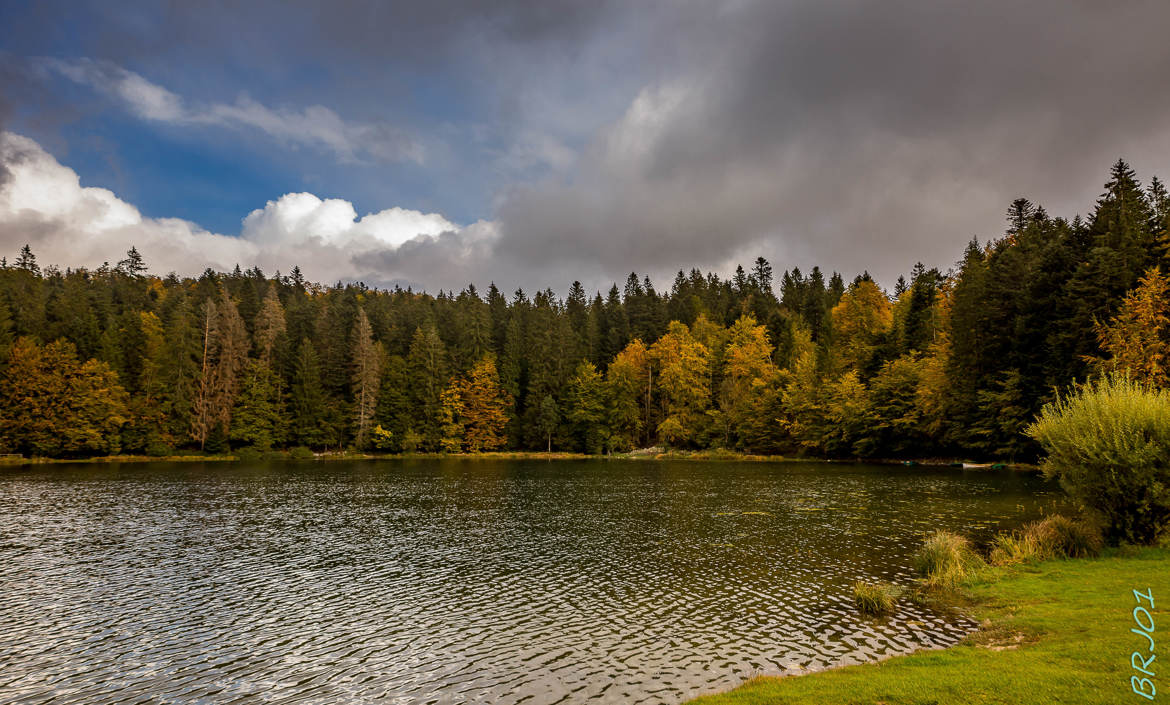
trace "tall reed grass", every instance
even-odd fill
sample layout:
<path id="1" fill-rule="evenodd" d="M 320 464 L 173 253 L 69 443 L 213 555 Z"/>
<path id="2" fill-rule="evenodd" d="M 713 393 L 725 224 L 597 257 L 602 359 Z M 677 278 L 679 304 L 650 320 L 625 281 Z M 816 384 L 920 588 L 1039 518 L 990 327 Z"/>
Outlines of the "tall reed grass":
<path id="1" fill-rule="evenodd" d="M 989 562 L 994 565 L 1006 565 L 1015 563 L 1046 560 L 1054 558 L 1080 558 L 1098 555 L 1103 545 L 1100 529 L 1085 520 L 1075 521 L 1061 515 L 1052 515 L 1044 519 L 1027 524 L 1018 531 L 998 534 L 992 541 L 989 552 Z"/>
<path id="2" fill-rule="evenodd" d="M 861 613 L 870 616 L 880 616 L 888 614 L 894 610 L 900 591 L 897 587 L 887 583 L 871 583 L 863 581 L 859 581 L 854 584 L 853 589 L 854 602 Z"/>
<path id="3" fill-rule="evenodd" d="M 948 531 L 938 530 L 928 535 L 923 546 L 914 557 L 914 567 L 923 577 L 927 587 L 936 588 L 953 589 L 974 572 L 985 565 L 984 560 L 976 553 L 968 539 Z"/>

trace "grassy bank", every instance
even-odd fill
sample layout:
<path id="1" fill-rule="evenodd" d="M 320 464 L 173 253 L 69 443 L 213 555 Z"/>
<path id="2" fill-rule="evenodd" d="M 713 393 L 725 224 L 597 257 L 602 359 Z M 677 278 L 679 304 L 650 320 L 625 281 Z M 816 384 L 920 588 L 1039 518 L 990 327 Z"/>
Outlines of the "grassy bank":
<path id="1" fill-rule="evenodd" d="M 1132 591 L 1150 589 L 1159 609 L 1151 610 L 1156 626 L 1166 621 L 1162 598 L 1170 602 L 1170 549 L 1113 551 L 1098 559 L 1054 560 L 1036 564 L 990 569 L 962 588 L 962 597 L 982 622 L 982 628 L 963 643 L 946 650 L 925 651 L 884 661 L 788 678 L 759 677 L 730 692 L 693 700 L 692 705 L 966 705 L 974 703 L 1020 704 L 1038 702 L 1089 705 L 1147 701 L 1130 691 L 1130 654 L 1149 645 L 1146 639 L 1131 632 L 1136 601 Z M 1170 678 L 1163 677 L 1159 660 L 1150 665 L 1158 689 L 1170 688 Z M 1153 632 L 1157 642 L 1162 631 Z"/>

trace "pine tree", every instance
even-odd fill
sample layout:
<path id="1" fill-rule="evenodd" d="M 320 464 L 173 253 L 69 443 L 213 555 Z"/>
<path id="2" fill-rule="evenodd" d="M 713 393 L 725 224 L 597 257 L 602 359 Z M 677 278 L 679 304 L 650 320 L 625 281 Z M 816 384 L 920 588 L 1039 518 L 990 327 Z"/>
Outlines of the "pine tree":
<path id="1" fill-rule="evenodd" d="M 571 286 L 565 304 L 565 312 L 573 338 L 573 344 L 570 351 L 570 356 L 575 359 L 592 357 L 593 351 L 588 339 L 589 323 L 589 307 L 585 292 L 579 281 L 574 281 Z"/>
<path id="2" fill-rule="evenodd" d="M 920 261 L 915 267 L 912 277 L 912 283 L 908 293 L 909 297 L 904 316 L 901 321 L 902 337 L 900 344 L 900 352 L 905 353 L 912 351 L 924 351 L 933 343 L 938 330 L 935 306 L 938 300 L 939 282 L 941 277 L 936 269 L 926 270 Z"/>
<path id="3" fill-rule="evenodd" d="M 28 273 L 34 276 L 40 276 L 41 271 L 36 259 L 29 245 L 25 244 L 22 248 L 14 266 L 18 269 Z"/>
<path id="4" fill-rule="evenodd" d="M 177 443 L 179 439 L 188 437 L 193 422 L 197 386 L 199 382 L 202 345 L 199 326 L 198 312 L 194 307 L 190 296 L 182 295 L 177 297 L 164 318 L 164 357 L 159 369 L 167 395 L 167 429 L 168 443 Z"/>
<path id="5" fill-rule="evenodd" d="M 487 300 L 492 336 L 492 349 L 497 355 L 502 357 L 510 319 L 507 300 L 493 282 L 490 285 Z"/>
<path id="6" fill-rule="evenodd" d="M 1080 362 L 1080 366 L 1070 365 L 1069 373 L 1082 378 L 1088 361 L 1100 355 L 1095 327 L 1097 323 L 1108 320 L 1115 314 L 1124 294 L 1135 286 L 1143 272 L 1154 264 L 1154 234 L 1150 229 L 1152 210 L 1132 170 L 1122 159 L 1111 168 L 1110 177 L 1085 230 L 1085 246 L 1089 249 L 1079 253 L 1082 263 L 1067 283 L 1064 294 L 1069 317 L 1065 323 L 1071 340 L 1066 344 L 1072 362 Z"/>
<path id="7" fill-rule="evenodd" d="M 240 314 L 225 288 L 221 287 L 218 302 L 205 301 L 203 315 L 203 347 L 200 378 L 196 393 L 192 438 L 205 447 L 208 439 L 217 428 L 220 434 L 230 436 L 232 413 L 249 346 L 247 332 Z"/>
<path id="8" fill-rule="evenodd" d="M 284 416 L 279 389 L 279 381 L 269 366 L 259 360 L 248 360 L 240 391 L 235 403 L 230 439 L 263 451 L 284 443 L 283 422 Z"/>
<path id="9" fill-rule="evenodd" d="M 8 308 L 3 299 L 0 297 L 0 370 L 7 362 L 10 350 L 14 339 L 12 322 Z"/>
<path id="10" fill-rule="evenodd" d="M 275 346 L 286 330 L 285 312 L 280 300 L 274 283 L 270 283 L 265 297 L 255 320 L 254 331 L 255 347 L 259 362 L 266 367 L 271 365 Z"/>
<path id="11" fill-rule="evenodd" d="M 751 280 L 757 290 L 769 299 L 774 298 L 772 287 L 773 270 L 769 262 L 764 257 L 760 256 L 755 261 L 751 277 Z"/>
<path id="12" fill-rule="evenodd" d="M 388 355 L 384 365 L 375 420 L 378 426 L 382 427 L 385 435 L 381 446 L 383 450 L 402 451 L 406 434 L 411 431 L 414 420 L 414 412 L 409 391 L 410 383 L 406 361 L 401 355 Z"/>
<path id="13" fill-rule="evenodd" d="M 441 403 L 440 396 L 448 384 L 448 367 L 445 348 L 433 325 L 416 328 L 407 359 L 407 367 L 411 384 L 411 395 L 419 422 L 417 430 L 422 437 L 424 449 L 438 450 L 441 434 Z"/>
<path id="14" fill-rule="evenodd" d="M 215 356 L 218 345 L 219 333 L 218 329 L 219 319 L 214 301 L 209 299 L 204 302 L 201 318 L 202 328 L 202 349 L 199 379 L 193 403 L 191 436 L 203 449 L 216 424 L 214 377 Z"/>
<path id="15" fill-rule="evenodd" d="M 818 266 L 814 266 L 808 278 L 801 310 L 802 317 L 815 343 L 827 342 L 828 326 L 828 316 L 827 295 L 823 275 Z"/>
<path id="16" fill-rule="evenodd" d="M 300 444 L 311 447 L 320 447 L 326 444 L 329 437 L 324 427 L 326 408 L 325 394 L 321 384 L 318 359 L 313 342 L 306 338 L 301 342 L 296 355 L 290 395 L 292 415 L 292 437 Z"/>
<path id="17" fill-rule="evenodd" d="M 142 276 L 149 270 L 142 257 L 135 247 L 132 246 L 126 253 L 126 258 L 120 261 L 117 266 L 117 270 L 131 277 L 137 278 Z"/>
<path id="18" fill-rule="evenodd" d="M 539 412 L 537 419 L 537 427 L 547 440 L 546 450 L 551 453 L 553 435 L 559 426 L 561 419 L 561 415 L 560 410 L 555 400 L 552 396 L 546 396 L 542 399 L 538 408 Z"/>
<path id="19" fill-rule="evenodd" d="M 608 440 L 608 430 L 605 425 L 606 415 L 606 398 L 604 380 L 593 364 L 588 362 L 581 362 L 576 369 L 574 375 L 568 380 L 566 399 L 566 417 L 571 426 L 578 450 L 593 454 L 599 454 Z"/>
<path id="20" fill-rule="evenodd" d="M 900 274 L 895 284 L 894 293 L 896 299 L 900 298 L 909 288 L 906 280 L 903 275 Z"/>
<path id="21" fill-rule="evenodd" d="M 140 394 L 130 397 L 131 422 L 122 430 L 123 447 L 127 450 L 161 455 L 168 453 L 174 441 L 169 432 L 168 418 L 172 412 L 172 400 L 169 388 L 164 377 L 164 372 L 168 359 L 167 343 L 162 322 L 153 312 L 139 312 L 139 318 L 143 341 L 143 347 L 138 378 Z"/>
<path id="22" fill-rule="evenodd" d="M 360 307 L 352 338 L 352 355 L 354 411 L 355 445 L 360 449 L 365 447 L 369 439 L 369 433 L 376 408 L 380 377 L 380 365 L 383 354 L 379 344 L 374 342 L 371 327 L 365 311 Z"/>
<path id="23" fill-rule="evenodd" d="M 457 330 L 454 349 L 456 359 L 454 367 L 458 371 L 466 371 L 485 354 L 491 351 L 493 346 L 491 316 L 489 306 L 480 299 L 475 288 L 472 284 L 461 293 L 455 301 L 456 313 L 454 317 Z"/>

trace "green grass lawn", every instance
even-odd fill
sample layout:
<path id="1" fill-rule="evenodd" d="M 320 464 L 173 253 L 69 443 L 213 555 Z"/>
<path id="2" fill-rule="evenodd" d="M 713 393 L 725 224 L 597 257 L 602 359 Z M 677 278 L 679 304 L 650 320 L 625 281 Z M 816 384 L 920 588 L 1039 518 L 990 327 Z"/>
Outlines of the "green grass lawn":
<path id="1" fill-rule="evenodd" d="M 1064 703 L 1080 705 L 1151 702 L 1131 692 L 1131 653 L 1149 646 L 1148 640 L 1129 631 L 1135 626 L 1133 611 L 1138 603 L 1132 591 L 1151 589 L 1157 609 L 1150 610 L 1155 620 L 1155 654 L 1162 656 L 1148 665 L 1159 693 L 1153 702 L 1170 701 L 1170 661 L 1162 663 L 1170 651 L 1170 619 L 1166 618 L 1170 597 L 1170 549 L 1144 549 L 1124 556 L 1115 551 L 1099 559 L 1056 560 L 1028 566 L 992 570 L 965 588 L 969 598 L 975 601 L 974 612 L 983 622 L 985 628 L 962 644 L 946 650 L 925 651 L 876 663 L 787 678 L 757 678 L 732 691 L 691 701 L 695 705 L 801 704 L 806 705 L 936 705 Z"/>

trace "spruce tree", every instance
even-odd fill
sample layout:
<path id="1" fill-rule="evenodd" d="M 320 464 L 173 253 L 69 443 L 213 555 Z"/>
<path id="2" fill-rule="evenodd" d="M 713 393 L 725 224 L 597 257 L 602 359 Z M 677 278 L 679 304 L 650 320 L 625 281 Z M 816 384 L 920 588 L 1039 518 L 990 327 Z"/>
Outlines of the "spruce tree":
<path id="1" fill-rule="evenodd" d="M 296 442 L 302 445 L 315 448 L 325 445 L 331 439 L 324 426 L 326 411 L 326 402 L 325 393 L 321 383 L 318 358 L 312 341 L 306 338 L 299 345 L 295 360 L 292 381 L 290 388 L 290 403 L 292 414 L 292 435 Z"/>
<path id="2" fill-rule="evenodd" d="M 441 395 L 449 383 L 447 354 L 446 349 L 433 324 L 416 328 L 407 359 L 407 367 L 411 384 L 410 391 L 418 419 L 418 428 L 425 450 L 438 450 L 441 437 Z"/>
<path id="3" fill-rule="evenodd" d="M 368 317 L 363 309 L 359 308 L 357 320 L 352 337 L 352 376 L 354 407 L 354 436 L 356 448 L 366 448 L 377 404 L 377 397 L 380 379 L 380 365 L 383 354 L 379 344 L 374 341 Z"/>

